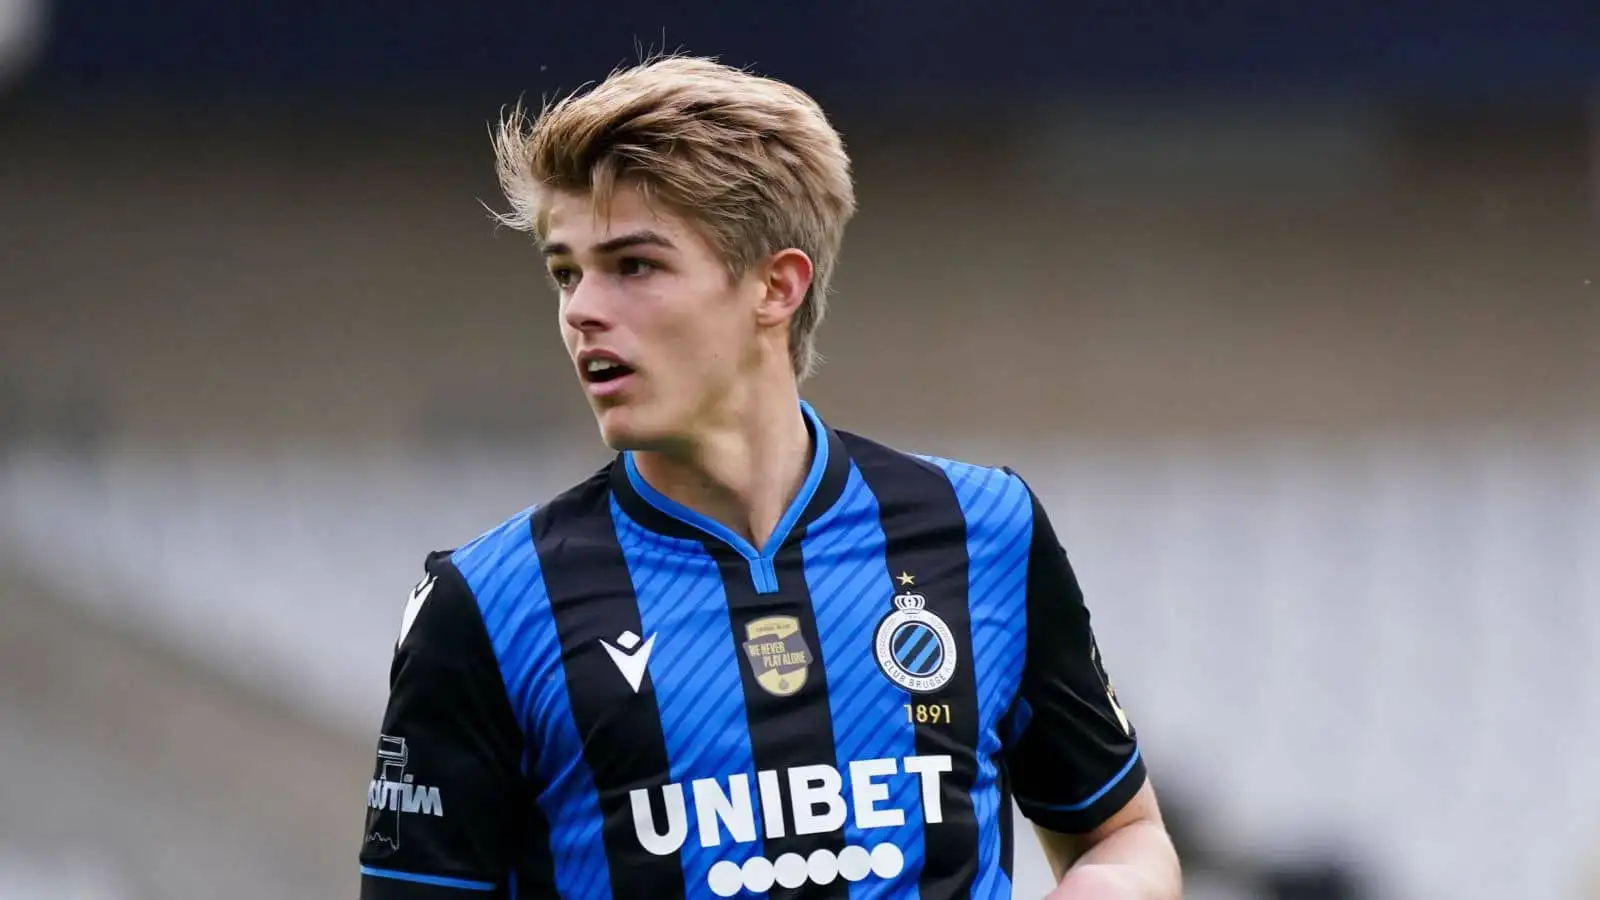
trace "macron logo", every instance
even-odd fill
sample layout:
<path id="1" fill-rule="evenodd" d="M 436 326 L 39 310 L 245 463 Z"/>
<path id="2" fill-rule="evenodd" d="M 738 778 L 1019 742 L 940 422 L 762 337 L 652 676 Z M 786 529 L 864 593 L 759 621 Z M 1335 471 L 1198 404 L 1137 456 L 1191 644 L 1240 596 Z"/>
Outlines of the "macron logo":
<path id="1" fill-rule="evenodd" d="M 397 644 L 403 642 L 410 630 L 423 604 L 431 593 L 436 581 L 435 576 L 429 575 L 413 589 L 404 608 L 402 624 Z"/>
<path id="2" fill-rule="evenodd" d="M 640 637 L 630 630 L 620 635 L 615 646 L 603 639 L 599 641 L 635 693 L 639 691 L 645 674 L 655 635 L 641 641 Z"/>

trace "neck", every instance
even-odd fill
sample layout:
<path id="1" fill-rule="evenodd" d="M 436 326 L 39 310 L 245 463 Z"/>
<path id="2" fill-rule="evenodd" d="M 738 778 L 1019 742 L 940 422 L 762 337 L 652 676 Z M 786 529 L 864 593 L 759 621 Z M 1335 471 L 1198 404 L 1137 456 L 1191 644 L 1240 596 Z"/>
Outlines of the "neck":
<path id="1" fill-rule="evenodd" d="M 637 469 L 649 484 L 670 499 L 720 522 L 759 548 L 765 545 L 805 481 L 811 462 L 811 438 L 796 390 L 783 398 L 748 403 L 734 415 L 722 416 L 719 424 L 707 429 L 678 451 L 637 451 L 632 454 Z"/>

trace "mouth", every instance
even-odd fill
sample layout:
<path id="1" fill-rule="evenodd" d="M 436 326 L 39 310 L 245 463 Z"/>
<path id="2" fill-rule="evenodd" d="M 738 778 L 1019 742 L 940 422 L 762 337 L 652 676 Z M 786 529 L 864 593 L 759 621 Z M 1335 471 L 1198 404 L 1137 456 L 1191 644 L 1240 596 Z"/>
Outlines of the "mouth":
<path id="1" fill-rule="evenodd" d="M 583 381 L 593 392 L 606 392 L 619 386 L 622 382 L 635 373 L 634 368 L 615 356 L 605 353 L 592 353 L 581 356 L 579 360 L 579 371 Z"/>

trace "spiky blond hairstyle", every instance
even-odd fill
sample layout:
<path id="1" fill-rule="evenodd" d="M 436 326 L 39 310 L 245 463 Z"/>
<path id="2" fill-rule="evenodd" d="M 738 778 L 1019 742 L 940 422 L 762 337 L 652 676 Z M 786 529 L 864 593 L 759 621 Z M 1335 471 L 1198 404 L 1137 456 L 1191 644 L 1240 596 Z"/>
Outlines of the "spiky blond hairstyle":
<path id="1" fill-rule="evenodd" d="M 587 192 L 600 212 L 621 183 L 637 185 L 646 198 L 697 224 L 736 278 L 763 256 L 791 247 L 805 252 L 813 263 L 813 282 L 790 324 L 790 358 L 797 378 L 806 379 L 816 369 L 815 332 L 823 316 L 845 226 L 856 210 L 850 162 L 839 135 L 814 99 L 792 86 L 702 58 L 664 55 L 615 72 L 599 84 L 548 104 L 531 120 L 519 104 L 493 132 L 499 179 L 511 209 L 499 219 L 514 228 L 543 236 L 551 194 L 558 191 Z"/>

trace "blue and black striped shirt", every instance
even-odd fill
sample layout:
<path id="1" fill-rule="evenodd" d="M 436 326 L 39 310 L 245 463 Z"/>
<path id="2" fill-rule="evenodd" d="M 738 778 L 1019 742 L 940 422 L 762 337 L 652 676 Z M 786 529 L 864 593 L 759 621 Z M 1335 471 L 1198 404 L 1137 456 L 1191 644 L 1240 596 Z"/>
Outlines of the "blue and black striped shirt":
<path id="1" fill-rule="evenodd" d="M 828 427 L 806 406 L 815 446 L 808 479 L 764 548 L 652 490 L 624 453 L 588 481 L 451 552 L 433 554 L 406 610 L 368 803 L 361 896 L 370 900 L 448 897 L 524 898 L 1002 898 L 1011 896 L 1011 801 L 1040 826 L 1069 834 L 1090 830 L 1125 804 L 1145 781 L 1135 737 L 1100 662 L 1081 591 L 1043 509 L 1013 472 L 907 455 Z"/>

